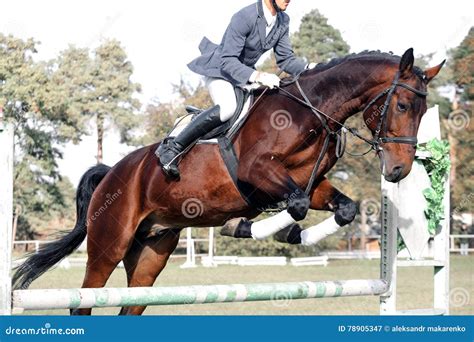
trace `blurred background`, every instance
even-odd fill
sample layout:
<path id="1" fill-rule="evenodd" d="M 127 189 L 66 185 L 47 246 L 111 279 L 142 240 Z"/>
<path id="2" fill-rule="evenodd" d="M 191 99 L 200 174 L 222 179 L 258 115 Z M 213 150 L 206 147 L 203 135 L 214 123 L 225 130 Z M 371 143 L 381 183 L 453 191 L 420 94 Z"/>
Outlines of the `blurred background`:
<path id="1" fill-rule="evenodd" d="M 215 42 L 219 41 L 233 13 L 253 0 L 220 1 L 216 0 L 169 2 L 129 1 L 20 1 L 3 2 L 0 26 L 0 110 L 3 116 L 16 124 L 15 150 L 14 219 L 16 240 L 51 240 L 57 231 L 71 229 L 75 218 L 74 191 L 80 177 L 88 167 L 100 162 L 113 165 L 129 152 L 141 146 L 156 142 L 164 137 L 187 104 L 205 108 L 210 105 L 209 96 L 199 78 L 187 69 L 186 64 L 198 55 L 198 45 L 204 34 Z M 366 50 L 379 50 L 400 55 L 409 47 L 414 47 L 418 67 L 434 66 L 447 57 L 447 65 L 430 85 L 429 106 L 439 105 L 442 124 L 442 136 L 450 143 L 452 226 L 452 234 L 473 234 L 472 218 L 474 194 L 473 130 L 471 120 L 474 92 L 474 49 L 473 6 L 471 1 L 455 1 L 441 6 L 429 1 L 398 1 L 396 6 L 385 8 L 379 2 L 366 0 L 355 2 L 322 0 L 318 1 L 291 1 L 288 12 L 291 18 L 291 37 L 295 53 L 311 62 L 326 62 L 333 58 Z M 217 254 L 301 256 L 314 255 L 323 250 L 371 249 L 370 244 L 377 245 L 379 228 L 376 206 L 366 222 L 360 222 L 360 216 L 348 227 L 314 247 L 308 248 L 282 245 L 272 241 L 255 242 L 216 238 Z M 333 183 L 357 202 L 379 203 L 379 162 L 372 153 L 363 158 L 355 158 L 346 154 L 329 175 Z M 268 52 L 257 65 L 262 70 L 276 70 L 272 55 Z M 322 213 L 311 213 L 303 224 L 314 224 L 326 216 Z M 351 152 L 361 152 L 365 147 L 355 140 L 348 143 Z M 17 252 L 34 249 L 34 243 L 16 244 Z M 194 232 L 196 238 L 207 238 L 208 231 Z M 366 224 L 370 227 L 362 238 L 360 227 Z M 363 128 L 355 117 L 352 125 Z M 207 244 L 202 245 L 201 252 L 207 253 Z"/>

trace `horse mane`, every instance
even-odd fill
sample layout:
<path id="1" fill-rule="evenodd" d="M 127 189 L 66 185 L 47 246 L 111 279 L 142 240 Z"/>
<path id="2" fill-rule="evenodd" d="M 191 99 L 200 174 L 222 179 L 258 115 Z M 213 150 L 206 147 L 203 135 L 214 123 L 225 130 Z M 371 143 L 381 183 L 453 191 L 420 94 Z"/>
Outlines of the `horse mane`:
<path id="1" fill-rule="evenodd" d="M 306 75 L 310 75 L 328 70 L 345 62 L 362 58 L 371 58 L 375 61 L 376 60 L 384 59 L 390 62 L 396 63 L 400 62 L 401 57 L 390 52 L 382 52 L 379 50 L 365 50 L 358 53 L 353 53 L 340 57 L 334 58 L 327 62 L 323 63 L 319 63 L 311 70 L 305 73 Z M 413 67 L 413 71 L 422 81 L 424 78 L 424 73 L 419 67 L 415 66 Z"/>

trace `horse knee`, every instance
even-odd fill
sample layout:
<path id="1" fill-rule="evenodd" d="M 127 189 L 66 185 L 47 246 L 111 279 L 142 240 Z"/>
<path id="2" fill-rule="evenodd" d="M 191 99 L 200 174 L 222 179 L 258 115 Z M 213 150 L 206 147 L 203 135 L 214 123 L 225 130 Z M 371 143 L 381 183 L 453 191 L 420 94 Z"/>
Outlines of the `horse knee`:
<path id="1" fill-rule="evenodd" d="M 293 197 L 291 197 L 288 201 L 288 206 L 287 210 L 294 220 L 297 221 L 303 220 L 306 216 L 309 209 L 310 204 L 310 200 L 308 196 L 304 193 L 300 193 Z"/>
<path id="2" fill-rule="evenodd" d="M 340 226 L 343 226 L 353 221 L 357 212 L 357 207 L 354 201 L 353 201 L 349 198 L 346 197 L 338 203 L 337 207 L 335 211 L 335 219 L 336 223 Z"/>

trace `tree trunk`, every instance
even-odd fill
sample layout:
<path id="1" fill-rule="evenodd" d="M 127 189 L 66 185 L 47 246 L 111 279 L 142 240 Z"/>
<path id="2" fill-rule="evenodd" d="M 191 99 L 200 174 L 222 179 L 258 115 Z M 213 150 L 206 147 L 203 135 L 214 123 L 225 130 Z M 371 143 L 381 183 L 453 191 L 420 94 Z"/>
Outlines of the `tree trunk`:
<path id="1" fill-rule="evenodd" d="M 97 164 L 101 164 L 103 161 L 103 145 L 104 125 L 104 118 L 102 114 L 97 114 L 97 154 L 96 158 L 97 160 Z"/>
<path id="2" fill-rule="evenodd" d="M 13 229 L 12 240 L 13 246 L 14 248 L 14 244 L 16 237 L 17 227 L 18 223 L 18 219 L 20 215 L 22 210 L 21 211 L 22 207 L 18 204 L 16 206 L 13 223 Z"/>

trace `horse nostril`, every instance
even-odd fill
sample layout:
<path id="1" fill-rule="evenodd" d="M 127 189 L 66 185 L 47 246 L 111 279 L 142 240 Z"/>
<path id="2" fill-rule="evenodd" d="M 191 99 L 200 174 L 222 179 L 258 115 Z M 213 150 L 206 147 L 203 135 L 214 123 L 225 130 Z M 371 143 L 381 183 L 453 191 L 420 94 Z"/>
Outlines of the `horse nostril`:
<path id="1" fill-rule="evenodd" d="M 402 172 L 403 168 L 403 166 L 396 166 L 393 168 L 392 175 L 392 176 L 394 180 L 398 180 Z"/>
<path id="2" fill-rule="evenodd" d="M 400 180 L 404 166 L 403 165 L 399 165 L 394 167 L 393 168 L 391 172 L 391 173 L 385 176 L 385 179 L 390 182 L 397 182 Z"/>

